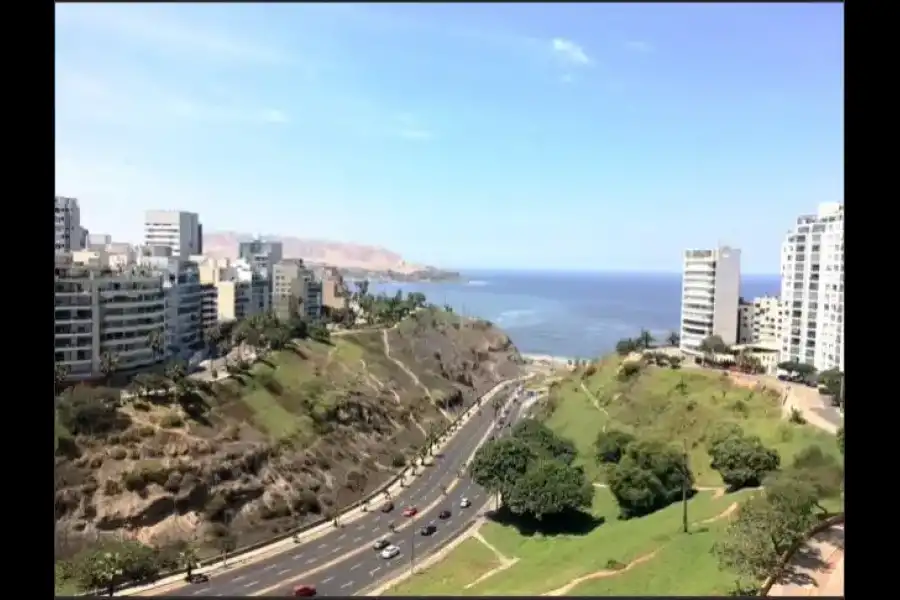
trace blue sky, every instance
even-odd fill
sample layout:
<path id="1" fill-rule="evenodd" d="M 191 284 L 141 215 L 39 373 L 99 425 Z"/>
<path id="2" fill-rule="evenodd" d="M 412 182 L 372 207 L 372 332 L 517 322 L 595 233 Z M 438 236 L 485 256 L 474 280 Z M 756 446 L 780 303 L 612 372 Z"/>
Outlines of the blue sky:
<path id="1" fill-rule="evenodd" d="M 837 4 L 406 4 L 199 4 L 195 5 L 61 4 L 56 5 L 56 193 L 80 197 L 86 226 L 124 240 L 140 240 L 142 213 L 147 208 L 180 208 L 200 212 L 205 229 L 281 234 L 377 244 L 400 252 L 409 260 L 442 266 L 678 271 L 682 249 L 727 243 L 741 247 L 746 273 L 777 273 L 780 240 L 795 218 L 825 201 L 843 201 L 843 5 Z"/>

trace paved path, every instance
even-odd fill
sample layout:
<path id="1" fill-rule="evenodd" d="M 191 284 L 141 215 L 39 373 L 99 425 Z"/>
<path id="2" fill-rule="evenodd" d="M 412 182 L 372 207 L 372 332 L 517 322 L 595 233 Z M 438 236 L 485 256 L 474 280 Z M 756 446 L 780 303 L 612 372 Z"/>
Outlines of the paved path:
<path id="1" fill-rule="evenodd" d="M 830 596 L 839 597 L 844 595 L 843 576 L 844 546 L 844 524 L 833 527 L 815 536 L 797 552 L 782 576 L 769 592 L 768 596 Z"/>
<path id="2" fill-rule="evenodd" d="M 222 596 L 291 595 L 292 586 L 304 583 L 317 585 L 319 595 L 351 595 L 371 586 L 383 576 L 410 559 L 410 547 L 423 558 L 437 545 L 465 528 L 474 515 L 458 509 L 461 497 L 468 496 L 474 506 L 482 505 L 486 494 L 466 478 L 459 478 L 459 473 L 480 443 L 484 441 L 493 428 L 492 411 L 483 411 L 480 416 L 476 412 L 436 458 L 433 466 L 428 468 L 395 499 L 396 509 L 387 515 L 376 509 L 379 502 L 373 502 L 373 510 L 343 527 L 331 530 L 312 541 L 261 559 L 251 564 L 213 575 L 208 583 L 182 587 L 174 593 L 183 596 Z M 401 548 L 401 555 L 388 561 L 381 559 L 371 546 L 378 538 L 392 535 L 388 526 L 392 522 L 400 530 L 393 542 Z M 451 508 L 452 517 L 439 525 L 437 533 L 428 537 L 418 536 L 417 531 L 421 524 L 437 519 L 437 513 L 446 508 Z M 414 519 L 404 519 L 400 513 L 405 506 L 417 506 L 423 513 Z"/>

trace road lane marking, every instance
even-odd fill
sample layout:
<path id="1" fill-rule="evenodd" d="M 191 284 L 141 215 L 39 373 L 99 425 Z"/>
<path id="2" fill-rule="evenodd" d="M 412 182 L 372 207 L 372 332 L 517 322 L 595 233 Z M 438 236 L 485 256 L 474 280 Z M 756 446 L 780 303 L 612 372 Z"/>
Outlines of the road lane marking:
<path id="1" fill-rule="evenodd" d="M 299 553 L 293 557 L 295 561 L 296 560 L 299 560 L 303 555 L 302 553 Z"/>
<path id="2" fill-rule="evenodd" d="M 365 525 L 359 525 L 361 526 L 357 527 L 357 530 L 361 530 L 360 531 L 364 529 L 365 527 Z"/>
<path id="3" fill-rule="evenodd" d="M 354 539 L 353 541 L 354 543 L 362 541 L 363 537 L 361 536 L 359 536 L 355 538 Z"/>
<path id="4" fill-rule="evenodd" d="M 242 586 L 244 588 L 248 588 L 258 584 L 259 583 L 258 580 L 254 580 L 254 581 L 248 583 Z"/>
<path id="5" fill-rule="evenodd" d="M 356 569 L 361 566 L 361 563 L 358 563 L 354 565 L 350 568 L 351 571 Z"/>
<path id="6" fill-rule="evenodd" d="M 306 561 L 306 564 L 310 564 L 316 561 L 317 560 L 316 557 L 312 557 Z"/>
<path id="7" fill-rule="evenodd" d="M 239 576 L 234 577 L 232 581 L 236 582 L 242 580 L 247 576 L 245 575 L 237 575 Z"/>
<path id="8" fill-rule="evenodd" d="M 335 578 L 333 576 L 329 576 L 329 577 L 320 581 L 322 582 L 320 583 L 325 584 L 329 582 Z"/>
<path id="9" fill-rule="evenodd" d="M 341 548 L 337 547 L 332 550 L 331 554 L 333 554 L 337 553 L 341 551 Z"/>
<path id="10" fill-rule="evenodd" d="M 274 569 L 277 565 L 278 567 L 277 563 L 274 563 L 270 565 L 263 568 L 264 571 L 268 571 Z"/>
<path id="11" fill-rule="evenodd" d="M 323 549 L 327 547 L 327 543 L 323 543 L 318 546 L 318 549 Z"/>
<path id="12" fill-rule="evenodd" d="M 371 577 L 382 568 L 380 567 L 376 567 L 376 568 L 370 571 L 369 572 L 369 576 Z"/>
<path id="13" fill-rule="evenodd" d="M 291 570 L 287 568 L 285 569 L 283 569 L 277 572 L 277 575 L 283 575 L 289 572 Z"/>
<path id="14" fill-rule="evenodd" d="M 339 541 L 343 539 L 347 536 L 347 534 L 343 534 L 336 539 Z"/>
<path id="15" fill-rule="evenodd" d="M 344 589 L 353 585 L 353 581 L 349 581 L 341 586 L 341 589 Z"/>

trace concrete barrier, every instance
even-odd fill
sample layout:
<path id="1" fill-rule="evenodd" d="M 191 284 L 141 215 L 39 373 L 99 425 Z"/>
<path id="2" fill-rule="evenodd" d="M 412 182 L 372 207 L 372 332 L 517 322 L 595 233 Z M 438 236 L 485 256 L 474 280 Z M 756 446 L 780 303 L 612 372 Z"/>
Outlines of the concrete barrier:
<path id="1" fill-rule="evenodd" d="M 760 589 L 759 596 L 767 596 L 772 587 L 782 575 L 796 552 L 814 536 L 836 525 L 843 524 L 845 519 L 845 513 L 841 512 L 824 519 L 814 526 L 783 555 L 778 564 L 776 571 L 767 578 Z"/>

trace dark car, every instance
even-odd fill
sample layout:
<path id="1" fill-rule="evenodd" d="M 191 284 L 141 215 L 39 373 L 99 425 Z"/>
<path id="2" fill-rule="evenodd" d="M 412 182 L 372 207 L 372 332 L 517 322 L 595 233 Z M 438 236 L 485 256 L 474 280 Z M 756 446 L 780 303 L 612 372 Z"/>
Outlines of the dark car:
<path id="1" fill-rule="evenodd" d="M 196 584 L 201 583 L 205 583 L 209 581 L 209 576 L 203 573 L 193 573 L 185 579 L 190 583 L 194 583 Z"/>
<path id="2" fill-rule="evenodd" d="M 434 524 L 430 524 L 423 526 L 420 530 L 420 535 L 425 536 L 429 536 L 436 532 L 437 528 Z"/>
<path id="3" fill-rule="evenodd" d="M 438 515 L 440 519 L 449 519 L 451 516 L 451 512 L 448 510 L 442 510 Z"/>
<path id="4" fill-rule="evenodd" d="M 384 503 L 381 508 L 381 512 L 385 513 L 389 513 L 390 512 L 394 509 L 394 505 L 393 502 L 387 501 L 389 502 Z"/>

